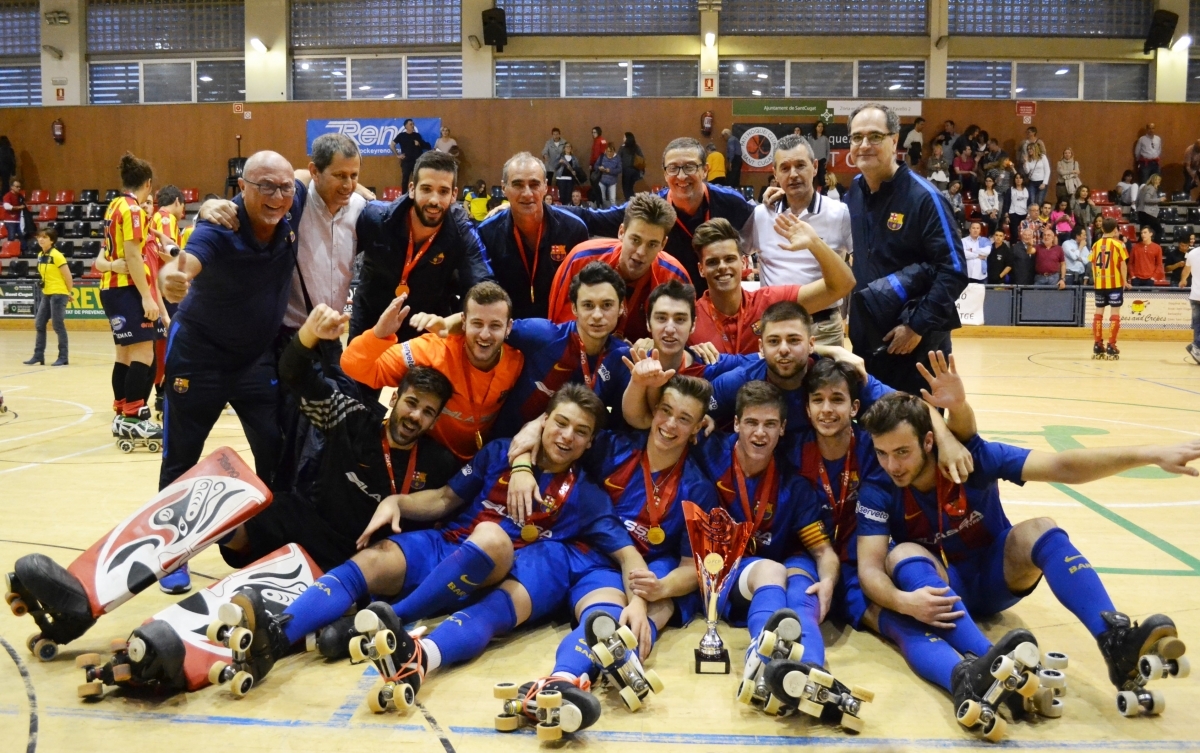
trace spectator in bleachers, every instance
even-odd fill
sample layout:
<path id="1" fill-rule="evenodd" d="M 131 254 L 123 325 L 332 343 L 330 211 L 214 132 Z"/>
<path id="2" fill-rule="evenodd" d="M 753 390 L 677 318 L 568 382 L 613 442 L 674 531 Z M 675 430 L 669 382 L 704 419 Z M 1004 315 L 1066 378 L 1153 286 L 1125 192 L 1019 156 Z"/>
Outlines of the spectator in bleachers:
<path id="1" fill-rule="evenodd" d="M 814 125 L 813 135 L 807 138 L 816 161 L 816 175 L 813 184 L 818 192 L 823 192 L 828 159 L 830 153 L 829 140 L 826 134 L 826 124 L 822 121 L 818 120 Z"/>
<path id="2" fill-rule="evenodd" d="M 835 173 L 828 171 L 825 177 L 825 192 L 827 197 L 835 201 L 840 201 L 842 193 L 839 188 L 839 183 Z"/>
<path id="3" fill-rule="evenodd" d="M 1123 174 L 1115 189 L 1117 203 L 1127 206 L 1131 206 L 1135 204 L 1139 187 L 1135 180 L 1135 175 L 1133 170 L 1126 170 Z"/>
<path id="4" fill-rule="evenodd" d="M 992 285 L 1007 284 L 1010 280 L 1013 261 L 1013 248 L 1006 242 L 1003 230 L 996 230 L 992 235 L 992 247 L 987 259 L 987 283 Z"/>
<path id="5" fill-rule="evenodd" d="M 1162 149 L 1162 138 L 1155 133 L 1155 123 L 1148 123 L 1144 134 L 1137 139 L 1134 149 L 1135 164 L 1139 172 L 1140 178 L 1143 183 L 1148 182 L 1150 175 L 1160 174 L 1160 164 Z"/>
<path id="6" fill-rule="evenodd" d="M 1072 232 L 1076 224 L 1076 220 L 1069 208 L 1069 203 L 1065 198 L 1058 201 L 1057 207 L 1050 214 L 1050 225 L 1056 235 L 1059 245 L 1072 236 Z"/>
<path id="7" fill-rule="evenodd" d="M 1034 238 L 1035 242 L 1040 240 L 1043 229 L 1051 225 L 1051 221 L 1050 217 L 1052 210 L 1052 205 L 1048 202 L 1045 202 L 1032 209 L 1030 214 L 1022 225 L 1022 227 L 1029 226 L 1034 232 Z"/>
<path id="8" fill-rule="evenodd" d="M 35 237 L 39 248 L 39 255 L 37 259 L 37 271 L 41 282 L 35 316 L 35 348 L 32 358 L 24 362 L 26 365 L 43 364 L 47 338 L 46 331 L 47 320 L 52 321 L 58 344 L 58 357 L 51 366 L 68 366 L 68 337 L 64 321 L 66 308 L 70 300 L 73 289 L 73 279 L 64 255 L 55 247 L 57 236 L 53 229 L 47 228 L 38 231 Z"/>
<path id="9" fill-rule="evenodd" d="M 456 156 L 458 152 L 458 144 L 456 140 L 451 137 L 450 127 L 442 126 L 439 138 L 435 142 L 433 149 Z"/>
<path id="10" fill-rule="evenodd" d="M 925 175 L 938 189 L 944 192 L 947 190 L 950 181 L 949 174 L 950 167 L 944 155 L 944 147 L 942 143 L 936 142 L 931 146 L 931 154 L 925 163 Z"/>
<path id="11" fill-rule="evenodd" d="M 990 174 L 983 178 L 983 187 L 978 196 L 979 209 L 986 227 L 986 236 L 990 237 L 993 231 L 1001 226 L 1001 196 L 996 187 L 995 180 Z"/>
<path id="12" fill-rule="evenodd" d="M 969 147 L 974 150 L 976 140 L 980 130 L 979 126 L 972 124 L 967 127 L 966 131 L 952 142 L 952 148 L 955 156 L 961 155 Z"/>
<path id="13" fill-rule="evenodd" d="M 1090 230 L 1097 218 L 1101 216 L 1101 211 L 1092 200 L 1089 187 L 1085 185 L 1080 185 L 1070 203 L 1070 209 L 1076 221 L 1076 230 L 1080 227 Z"/>
<path id="14" fill-rule="evenodd" d="M 1183 161 L 1185 173 L 1185 181 L 1183 190 L 1189 194 L 1200 185 L 1200 139 L 1197 139 L 1193 144 L 1188 146 L 1185 150 Z"/>
<path id="15" fill-rule="evenodd" d="M 949 203 L 959 226 L 965 222 L 965 210 L 963 198 L 961 191 L 963 186 L 959 180 L 954 180 L 949 183 L 948 189 L 942 192 Z"/>
<path id="16" fill-rule="evenodd" d="M 1153 229 L 1155 241 L 1162 239 L 1163 228 L 1159 218 L 1159 205 L 1163 200 L 1158 188 L 1161 183 L 1161 174 L 1155 173 L 1148 177 L 1146 181 L 1139 189 L 1135 205 L 1139 225 L 1148 226 Z"/>
<path id="17" fill-rule="evenodd" d="M 987 271 L 986 262 L 991 250 L 991 242 L 990 237 L 983 234 L 983 223 L 978 220 L 970 222 L 968 235 L 962 238 L 962 242 L 966 263 L 966 270 L 967 276 L 971 282 L 982 283 L 987 280 Z"/>
<path id="18" fill-rule="evenodd" d="M 555 175 L 559 164 L 559 159 L 562 155 L 565 143 L 561 135 L 561 131 L 557 126 L 551 129 L 551 137 L 545 143 L 541 152 L 541 156 L 545 166 L 546 175 Z"/>
<path id="19" fill-rule="evenodd" d="M 1063 151 L 1062 157 L 1057 164 L 1056 199 L 1060 201 L 1070 201 L 1082 184 L 1079 174 L 1079 165 L 1074 156 L 1072 149 L 1068 148 Z"/>
<path id="20" fill-rule="evenodd" d="M 1014 174 L 1012 186 L 1008 193 L 1008 204 L 1007 208 L 1008 218 L 1008 223 L 1011 233 L 1017 233 L 1018 229 L 1028 214 L 1030 194 L 1024 176 L 1019 172 Z"/>
<path id="21" fill-rule="evenodd" d="M 571 194 L 569 206 L 579 208 L 595 208 L 593 202 L 584 200 L 582 192 L 580 188 L 576 187 Z"/>
<path id="22" fill-rule="evenodd" d="M 22 223 L 23 216 L 28 210 L 26 204 L 26 197 L 20 180 L 14 178 L 9 187 L 3 194 L 0 217 L 3 221 L 7 230 L 7 240 L 23 240 Z"/>
<path id="23" fill-rule="evenodd" d="M 8 193 L 10 189 L 10 184 L 17 172 L 16 154 L 7 135 L 0 135 L 0 196 Z"/>
<path id="24" fill-rule="evenodd" d="M 741 149 L 741 144 L 739 139 L 733 136 L 730 129 L 725 129 L 720 133 L 724 140 L 724 152 L 726 160 L 727 185 L 736 186 L 740 185 L 740 176 L 742 164 Z"/>
<path id="25" fill-rule="evenodd" d="M 598 160 L 603 156 L 608 145 L 608 140 L 603 137 L 601 127 L 595 125 L 592 130 L 593 140 L 589 163 L 589 190 L 585 197 L 596 206 L 602 206 L 601 192 L 599 179 L 600 175 L 596 168 Z"/>
<path id="26" fill-rule="evenodd" d="M 954 143 L 958 136 L 955 129 L 955 122 L 948 119 L 944 121 L 942 131 L 935 136 L 935 141 L 940 141 L 946 148 L 950 148 Z"/>
<path id="27" fill-rule="evenodd" d="M 486 181 L 479 179 L 474 187 L 466 189 L 464 196 L 464 207 L 476 222 L 481 222 L 486 218 L 488 210 L 487 205 L 489 198 Z"/>
<path id="28" fill-rule="evenodd" d="M 1154 242 L 1152 229 L 1147 226 L 1141 229 L 1139 242 L 1133 244 L 1130 254 L 1129 270 L 1130 284 L 1134 287 L 1153 287 L 1159 282 L 1166 283 L 1164 266 L 1163 251 L 1160 245 Z"/>
<path id="29" fill-rule="evenodd" d="M 768 183 L 759 191 L 758 198 L 758 203 L 763 203 L 765 196 L 769 189 L 780 186 L 779 182 L 773 173 L 768 177 Z"/>
<path id="30" fill-rule="evenodd" d="M 621 181 L 624 198 L 627 202 L 635 194 L 635 184 L 644 177 L 645 163 L 645 157 L 641 148 L 637 143 L 633 133 L 626 131 L 624 135 L 624 142 L 618 152 L 621 162 Z M 738 166 L 735 170 L 733 162 L 729 163 L 727 170 L 732 185 L 736 185 L 740 170 L 740 155 L 735 159 Z"/>
<path id="31" fill-rule="evenodd" d="M 706 163 L 708 167 L 708 182 L 718 185 L 728 185 L 724 153 L 718 149 L 714 143 L 710 141 L 706 146 Z"/>
<path id="32" fill-rule="evenodd" d="M 925 122 L 924 117 L 917 117 L 914 122 L 912 128 L 908 133 L 905 138 L 902 146 L 906 154 L 910 166 L 915 169 L 919 169 L 924 151 L 924 138 L 923 134 Z"/>
<path id="33" fill-rule="evenodd" d="M 1026 227 L 1019 231 L 1019 241 L 1012 244 L 1012 271 L 1010 276 L 1012 284 L 1019 285 L 1032 285 L 1034 281 L 1034 260 L 1036 253 L 1035 234 L 1033 229 Z"/>
<path id="34" fill-rule="evenodd" d="M 988 142 L 990 137 L 987 131 L 981 129 L 976 136 L 976 137 L 972 144 L 974 154 L 978 163 L 980 157 L 987 149 Z"/>
<path id="35" fill-rule="evenodd" d="M 975 172 L 976 162 L 972 145 L 966 143 L 961 152 L 957 150 L 952 164 L 954 178 L 960 182 L 964 196 L 970 198 L 976 196 L 977 184 Z"/>
<path id="36" fill-rule="evenodd" d="M 600 189 L 596 202 L 597 208 L 604 208 L 616 206 L 617 196 L 617 184 L 622 172 L 622 164 L 614 144 L 608 143 L 604 153 L 596 164 L 596 169 L 600 177 L 598 181 Z"/>
<path id="37" fill-rule="evenodd" d="M 1063 252 L 1066 260 L 1066 280 L 1068 285 L 1077 286 L 1087 284 L 1090 271 L 1090 244 L 1088 243 L 1089 225 L 1078 224 L 1072 232 L 1072 236 L 1062 243 Z"/>
<path id="38" fill-rule="evenodd" d="M 556 167 L 553 173 L 560 201 L 568 200 L 575 186 L 585 182 L 586 176 L 577 157 L 573 153 L 573 146 L 568 142 L 564 142 Z"/>
<path id="39" fill-rule="evenodd" d="M 415 123 L 411 118 L 405 120 L 403 124 L 403 130 L 396 134 L 391 145 L 391 150 L 401 163 L 402 173 L 401 185 L 404 190 L 408 190 L 410 182 L 411 175 L 417 159 L 425 152 L 430 150 L 430 146 L 415 127 Z"/>
<path id="40" fill-rule="evenodd" d="M 1024 162 L 1024 172 L 1029 183 L 1030 199 L 1030 206 L 1040 205 L 1043 201 L 1050 181 L 1050 164 L 1045 152 L 1040 145 L 1040 141 L 1030 142 L 1026 141 L 1025 145 Z"/>
<path id="41" fill-rule="evenodd" d="M 1039 138 L 1037 128 L 1032 125 L 1026 129 L 1025 139 L 1022 143 L 1019 153 L 1023 155 L 1027 146 L 1032 145 L 1037 147 L 1041 154 L 1048 154 L 1048 150 L 1044 141 Z"/>
<path id="42" fill-rule="evenodd" d="M 1169 244 L 1163 249 L 1164 270 L 1166 277 L 1171 285 L 1179 286 L 1183 269 L 1187 262 L 1187 256 L 1194 249 L 1196 238 L 1195 233 L 1188 233 L 1184 238 L 1173 244 Z M 1200 266 L 1194 266 L 1192 270 L 1193 274 L 1200 272 Z"/>
<path id="43" fill-rule="evenodd" d="M 989 137 L 984 148 L 979 154 L 979 162 L 984 175 L 988 174 L 993 170 L 1001 168 L 1003 163 L 1008 159 L 1008 155 L 1001 147 L 998 139 Z"/>
<path id="44" fill-rule="evenodd" d="M 1036 246 L 1034 263 L 1035 271 L 1034 284 L 1044 286 L 1056 286 L 1060 289 L 1064 289 L 1066 285 L 1066 262 L 1064 252 L 1053 230 L 1049 227 L 1043 227 L 1041 243 Z"/>

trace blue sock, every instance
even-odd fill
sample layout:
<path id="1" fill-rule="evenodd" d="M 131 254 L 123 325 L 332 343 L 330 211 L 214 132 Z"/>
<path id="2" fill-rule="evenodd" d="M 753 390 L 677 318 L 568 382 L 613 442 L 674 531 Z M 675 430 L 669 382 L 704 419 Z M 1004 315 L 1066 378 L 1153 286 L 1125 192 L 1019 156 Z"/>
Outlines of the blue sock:
<path id="1" fill-rule="evenodd" d="M 763 629 L 767 621 L 774 612 L 787 606 L 786 594 L 783 588 L 777 585 L 767 585 L 758 588 L 752 595 L 747 615 L 747 628 L 752 641 L 756 640 Z"/>
<path id="2" fill-rule="evenodd" d="M 510 596 L 502 589 L 495 589 L 474 604 L 452 614 L 426 637 L 435 644 L 440 652 L 443 666 L 467 661 L 482 654 L 492 637 L 512 631 L 516 624 L 516 613 Z"/>
<path id="3" fill-rule="evenodd" d="M 459 549 L 436 566 L 428 576 L 407 596 L 393 604 L 393 608 L 405 623 L 449 612 L 462 602 L 481 585 L 495 567 L 493 560 L 473 542 L 467 540 Z"/>
<path id="4" fill-rule="evenodd" d="M 1077 617 L 1095 637 L 1109 628 L 1101 616 L 1101 611 L 1117 611 L 1101 581 L 1089 562 L 1070 541 L 1067 533 L 1062 529 L 1056 527 L 1043 534 L 1032 547 L 1031 560 L 1043 573 L 1047 582 L 1057 599 Z"/>
<path id="5" fill-rule="evenodd" d="M 285 625 L 285 634 L 293 644 L 307 635 L 337 620 L 355 603 L 368 595 L 367 583 L 359 567 L 352 561 L 347 561 L 320 577 L 313 586 L 306 589 L 283 613 L 292 617 Z"/>
<path id="6" fill-rule="evenodd" d="M 909 666 L 918 676 L 941 687 L 950 693 L 952 669 L 963 659 L 955 650 L 924 625 L 913 618 L 886 610 L 881 610 L 878 620 L 881 633 L 897 645 Z"/>
<path id="7" fill-rule="evenodd" d="M 825 659 L 825 645 L 819 626 L 820 606 L 817 594 L 809 594 L 805 591 L 816 582 L 811 575 L 806 572 L 799 574 L 793 574 L 788 577 L 787 606 L 795 611 L 800 619 L 802 631 L 801 642 L 804 648 L 802 660 L 822 667 L 826 666 Z"/>
<path id="8" fill-rule="evenodd" d="M 923 557 L 910 557 L 897 564 L 893 571 L 893 580 L 901 590 L 912 592 L 926 586 L 937 588 L 948 588 L 948 584 L 940 576 L 933 561 Z M 982 633 L 968 613 L 955 620 L 955 627 L 949 630 L 930 627 L 926 626 L 928 630 L 939 636 L 961 654 L 972 653 L 979 657 L 988 651 L 992 644 Z M 966 610 L 960 600 L 954 608 Z M 951 596 L 958 595 L 951 589 L 944 595 Z"/>
<path id="9" fill-rule="evenodd" d="M 597 603 L 588 607 L 581 616 L 580 623 L 574 630 L 559 643 L 553 673 L 566 672 L 578 677 L 587 676 L 593 681 L 598 677 L 598 671 L 590 655 L 584 625 L 591 614 L 598 611 L 606 613 L 618 621 L 623 608 L 613 603 Z"/>

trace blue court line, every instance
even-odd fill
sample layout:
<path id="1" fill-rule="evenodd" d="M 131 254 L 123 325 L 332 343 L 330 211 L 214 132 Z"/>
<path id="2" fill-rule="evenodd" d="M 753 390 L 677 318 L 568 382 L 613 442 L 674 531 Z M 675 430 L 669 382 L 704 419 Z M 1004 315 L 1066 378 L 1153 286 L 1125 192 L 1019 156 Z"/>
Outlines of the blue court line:
<path id="1" fill-rule="evenodd" d="M 123 722 L 154 722 L 219 726 L 300 729 L 351 729 L 411 732 L 426 732 L 424 725 L 380 723 L 351 723 L 347 720 L 314 721 L 290 719 L 268 719 L 222 715 L 173 715 L 149 712 L 121 712 L 81 707 L 57 707 L 44 710 L 46 715 L 57 718 L 84 719 Z"/>
<path id="2" fill-rule="evenodd" d="M 788 736 L 700 734 L 694 733 L 652 733 L 591 730 L 573 736 L 580 741 L 627 743 L 773 747 L 795 746 L 800 747 L 893 749 L 898 746 L 902 747 L 946 749 L 965 748 L 996 749 L 996 745 L 965 735 L 960 739 L 927 739 L 871 738 L 846 735 L 822 737 L 807 735 Z M 1200 750 L 1200 741 L 1178 740 L 1147 741 L 1143 740 L 1045 741 L 1029 741 L 1005 739 L 1000 746 L 1007 748 L 1069 750 L 1154 750 L 1173 751 Z M 503 734 L 490 727 L 468 727 L 450 726 L 450 732 L 471 736 L 489 736 Z M 532 728 L 523 728 L 522 733 L 533 735 Z"/>
<path id="3" fill-rule="evenodd" d="M 358 709 L 363 705 L 367 694 L 380 676 L 373 665 L 368 665 L 369 671 L 364 672 L 354 691 L 348 694 L 344 702 L 331 716 L 329 720 L 331 724 L 343 724 L 349 721 Z"/>

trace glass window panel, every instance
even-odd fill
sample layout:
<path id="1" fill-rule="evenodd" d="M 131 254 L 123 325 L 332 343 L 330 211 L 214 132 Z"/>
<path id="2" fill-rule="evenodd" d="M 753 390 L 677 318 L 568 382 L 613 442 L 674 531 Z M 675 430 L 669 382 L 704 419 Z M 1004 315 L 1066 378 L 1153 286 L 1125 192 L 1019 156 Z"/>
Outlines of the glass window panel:
<path id="1" fill-rule="evenodd" d="M 1012 93 L 1012 63 L 995 61 L 970 61 L 954 60 L 947 63 L 947 98 L 993 99 L 1009 99 Z"/>
<path id="2" fill-rule="evenodd" d="M 790 96 L 796 98 L 854 98 L 853 80 L 854 62 L 801 62 L 791 62 L 791 87 Z"/>
<path id="3" fill-rule="evenodd" d="M 719 26 L 721 34 L 766 35 L 842 35 L 857 34 L 918 35 L 927 33 L 926 0 L 829 0 L 801 3 L 796 0 L 724 0 L 719 17 Z"/>
<path id="4" fill-rule="evenodd" d="M 244 50 L 244 5 L 242 0 L 87 0 L 87 49 L 89 53 L 240 51 Z"/>
<path id="5" fill-rule="evenodd" d="M 351 60 L 351 74 L 350 95 L 351 99 L 390 99 L 403 98 L 404 58 L 356 58 Z"/>
<path id="6" fill-rule="evenodd" d="M 699 60 L 659 60 L 633 61 L 633 97 L 698 97 Z"/>
<path id="7" fill-rule="evenodd" d="M 1200 58 L 1190 58 L 1188 65 L 1187 101 L 1192 102 L 1200 102 Z"/>
<path id="8" fill-rule="evenodd" d="M 1084 69 L 1084 99 L 1091 101 L 1146 101 L 1149 97 L 1149 66 L 1145 64 L 1101 63 L 1086 63 Z"/>
<path id="9" fill-rule="evenodd" d="M 1195 41 L 1200 37 L 1200 0 L 1189 0 L 1189 34 Z"/>
<path id="10" fill-rule="evenodd" d="M 89 104 L 139 104 L 139 67 L 137 63 L 113 63 L 111 64 L 89 64 Z"/>
<path id="11" fill-rule="evenodd" d="M 461 38 L 461 0 L 292 0 L 290 8 L 290 45 L 296 49 L 306 49 L 460 44 Z"/>
<path id="12" fill-rule="evenodd" d="M 1153 0 L 949 0 L 949 30 L 951 35 L 984 35 L 1143 38 L 1147 35 L 1153 11 Z"/>
<path id="13" fill-rule="evenodd" d="M 748 60 L 744 61 L 720 60 L 718 69 L 720 93 L 721 97 L 786 97 L 785 77 L 786 61 L 780 60 Z"/>
<path id="14" fill-rule="evenodd" d="M 860 60 L 858 64 L 858 98 L 904 99 L 918 99 L 925 97 L 925 61 L 876 61 Z"/>
<path id="15" fill-rule="evenodd" d="M 561 78 L 559 61 L 526 61 L 506 59 L 496 59 L 495 64 L 495 97 L 500 98 L 556 98 L 561 96 L 560 82 Z"/>
<path id="16" fill-rule="evenodd" d="M 441 99 L 462 97 L 462 56 L 409 56 L 407 60 L 408 92 L 408 99 Z"/>
<path id="17" fill-rule="evenodd" d="M 578 62 L 566 61 L 566 97 L 628 97 L 628 63 L 623 61 L 591 62 Z"/>
<path id="18" fill-rule="evenodd" d="M 201 102 L 228 102 L 245 101 L 245 65 L 243 60 L 196 61 L 196 101 Z"/>
<path id="19" fill-rule="evenodd" d="M 1020 99 L 1079 99 L 1079 63 L 1023 63 L 1017 62 L 1017 86 L 1015 93 Z"/>
<path id="20" fill-rule="evenodd" d="M 699 12 L 696 0 L 662 0 L 633 3 L 623 0 L 590 0 L 583 2 L 576 0 L 497 0 L 496 6 L 505 9 L 508 35 L 579 35 L 583 36 L 630 35 L 699 34 Z"/>
<path id="21" fill-rule="evenodd" d="M 342 57 L 336 58 L 323 58 L 293 59 L 292 100 L 335 100 L 346 99 L 346 59 Z"/>
<path id="22" fill-rule="evenodd" d="M 192 67 L 190 62 L 174 62 L 172 63 L 143 63 L 143 103 L 192 102 Z"/>
<path id="23" fill-rule="evenodd" d="M 40 54 L 40 36 L 41 20 L 39 3 L 31 0 L 22 0 L 15 2 L 5 2 L 0 5 L 0 47 L 0 56 L 36 56 Z"/>
<path id="24" fill-rule="evenodd" d="M 42 100 L 40 65 L 30 65 L 28 66 L 0 66 L 0 107 L 18 107 L 41 106 Z"/>

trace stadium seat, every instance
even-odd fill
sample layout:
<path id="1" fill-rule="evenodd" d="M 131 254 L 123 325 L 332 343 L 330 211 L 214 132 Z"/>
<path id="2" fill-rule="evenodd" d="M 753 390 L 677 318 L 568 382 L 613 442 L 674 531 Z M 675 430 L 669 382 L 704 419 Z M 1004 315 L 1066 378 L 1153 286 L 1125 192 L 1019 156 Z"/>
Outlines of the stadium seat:
<path id="1" fill-rule="evenodd" d="M 59 240 L 56 244 L 56 246 L 65 258 L 73 258 L 75 251 L 75 241 L 69 240 Z"/>
<path id="2" fill-rule="evenodd" d="M 69 190 L 56 191 L 51 202 L 59 205 L 72 204 L 75 202 L 75 196 L 74 191 Z"/>
<path id="3" fill-rule="evenodd" d="M 1091 194 L 1091 199 L 1096 206 L 1104 206 L 1111 205 L 1112 202 L 1107 192 L 1095 192 Z"/>
<path id="4" fill-rule="evenodd" d="M 1170 193 L 1170 202 L 1183 202 L 1190 201 L 1190 192 L 1182 191 L 1178 192 Z"/>
<path id="5" fill-rule="evenodd" d="M 7 223 L 0 223 L 0 241 L 7 239 L 8 232 L 7 227 Z"/>
<path id="6" fill-rule="evenodd" d="M 20 254 L 21 258 L 32 259 L 36 259 L 41 248 L 32 240 L 27 242 L 19 241 L 21 245 L 20 250 Z"/>
<path id="7" fill-rule="evenodd" d="M 227 177 L 225 185 L 225 193 L 227 196 L 231 194 L 236 195 L 239 191 L 238 180 L 242 175 L 247 158 L 238 157 L 227 160 Z"/>
<path id="8" fill-rule="evenodd" d="M 108 189 L 105 194 L 105 204 L 109 203 L 113 200 L 117 198 L 122 195 L 121 191 L 117 189 Z"/>
<path id="9" fill-rule="evenodd" d="M 92 226 L 90 222 L 82 221 L 71 223 L 68 230 L 68 237 L 83 238 L 91 236 Z"/>
<path id="10" fill-rule="evenodd" d="M 66 204 L 60 205 L 59 212 L 59 219 L 76 221 L 81 220 L 83 216 L 83 206 L 78 204 Z"/>
<path id="11" fill-rule="evenodd" d="M 1131 223 L 1121 223 L 1118 228 L 1121 236 L 1130 243 L 1136 242 L 1138 239 L 1138 231 L 1136 226 Z"/>
<path id="12" fill-rule="evenodd" d="M 5 241 L 1 247 L 0 245 L 0 259 L 16 258 L 20 256 L 21 248 L 20 241 L 13 240 L 11 241 Z"/>
<path id="13" fill-rule="evenodd" d="M 28 261 L 24 259 L 17 259 L 12 262 L 9 267 L 9 276 L 15 278 L 22 278 L 28 276 L 30 270 L 30 266 Z M 34 270 L 36 275 L 36 266 Z"/>
<path id="14" fill-rule="evenodd" d="M 92 204 L 85 206 L 83 217 L 88 220 L 103 220 L 106 209 L 106 206 L 102 204 Z"/>
<path id="15" fill-rule="evenodd" d="M 493 185 L 490 190 L 490 196 L 502 200 L 506 199 L 505 198 L 502 186 L 497 185 Z"/>
<path id="16" fill-rule="evenodd" d="M 979 219 L 982 217 L 978 205 L 973 203 L 964 203 L 964 212 L 965 218 L 969 221 Z"/>
<path id="17" fill-rule="evenodd" d="M 398 186 L 389 186 L 384 188 L 382 196 L 382 200 L 386 202 L 395 202 L 404 192 L 402 188 Z"/>
<path id="18" fill-rule="evenodd" d="M 43 204 L 40 209 L 35 221 L 39 223 L 52 222 L 58 218 L 59 207 L 54 205 Z"/>
<path id="19" fill-rule="evenodd" d="M 753 186 L 739 186 L 737 189 L 748 202 L 755 202 L 755 192 Z"/>
<path id="20" fill-rule="evenodd" d="M 94 258 L 99 255 L 101 248 L 101 242 L 97 240 L 85 240 L 81 245 L 80 250 L 76 255 L 85 258 Z"/>
<path id="21" fill-rule="evenodd" d="M 1160 207 L 1158 218 L 1161 223 L 1165 225 L 1176 224 L 1179 220 L 1177 207 L 1169 206 Z"/>
<path id="22" fill-rule="evenodd" d="M 1124 216 L 1120 206 L 1110 205 L 1103 206 L 1101 211 L 1103 217 L 1116 219 L 1118 222 L 1123 221 Z"/>
<path id="23" fill-rule="evenodd" d="M 48 192 L 41 189 L 34 189 L 29 192 L 28 197 L 28 201 L 30 205 L 39 205 L 47 203 L 49 199 Z"/>
<path id="24" fill-rule="evenodd" d="M 67 236 L 68 224 L 60 220 L 48 223 L 48 227 L 54 230 L 57 236 L 61 238 Z"/>
<path id="25" fill-rule="evenodd" d="M 1187 213 L 1187 221 L 1191 224 L 1200 224 L 1200 207 L 1189 207 Z"/>
<path id="26" fill-rule="evenodd" d="M 548 194 L 551 198 L 552 204 L 561 204 L 560 195 L 557 186 L 552 186 L 548 188 Z"/>
<path id="27" fill-rule="evenodd" d="M 97 269 L 93 266 L 92 266 L 82 275 L 83 279 L 100 279 L 103 277 L 103 273 Z"/>
<path id="28" fill-rule="evenodd" d="M 73 278 L 81 278 L 84 274 L 84 263 L 80 260 L 74 259 L 68 262 L 68 266 Z"/>
<path id="29" fill-rule="evenodd" d="M 181 191 L 184 203 L 189 204 L 197 203 L 199 200 L 199 191 L 195 188 L 183 188 Z"/>
<path id="30" fill-rule="evenodd" d="M 1182 225 L 1174 227 L 1173 238 L 1177 243 L 1178 242 L 1187 240 L 1190 235 L 1194 233 L 1193 228 L 1187 225 Z"/>
<path id="31" fill-rule="evenodd" d="M 95 204 L 99 203 L 99 189 L 84 189 L 80 191 L 79 200 L 80 203 L 89 204 Z"/>

